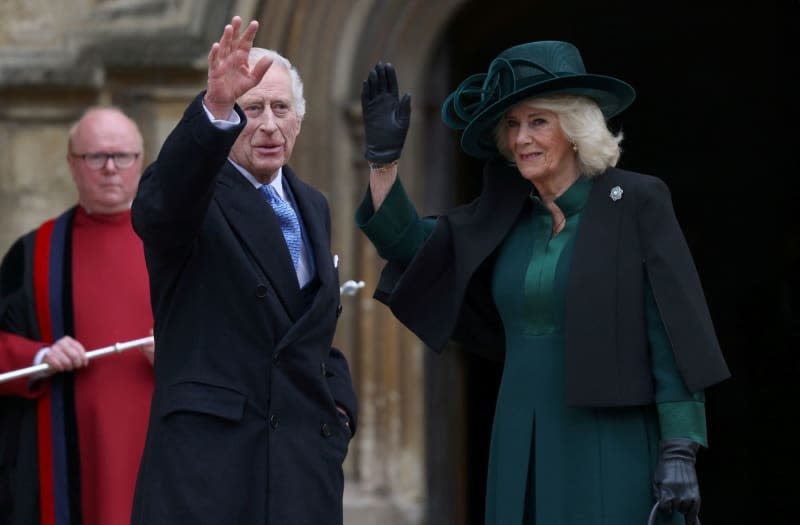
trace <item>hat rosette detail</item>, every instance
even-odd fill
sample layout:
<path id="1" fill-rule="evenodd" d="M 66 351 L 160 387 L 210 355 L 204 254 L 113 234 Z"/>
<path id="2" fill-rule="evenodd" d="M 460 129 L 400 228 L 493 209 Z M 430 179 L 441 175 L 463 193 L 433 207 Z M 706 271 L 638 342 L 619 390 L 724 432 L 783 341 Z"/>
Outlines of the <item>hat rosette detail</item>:
<path id="1" fill-rule="evenodd" d="M 453 93 L 448 96 L 443 105 L 442 118 L 447 126 L 454 129 L 463 129 L 482 111 L 496 102 L 513 93 L 518 89 L 515 66 L 526 65 L 540 70 L 551 77 L 556 79 L 556 75 L 537 63 L 526 59 L 507 59 L 499 57 L 494 59 L 490 65 L 487 73 L 473 75 L 464 80 Z"/>

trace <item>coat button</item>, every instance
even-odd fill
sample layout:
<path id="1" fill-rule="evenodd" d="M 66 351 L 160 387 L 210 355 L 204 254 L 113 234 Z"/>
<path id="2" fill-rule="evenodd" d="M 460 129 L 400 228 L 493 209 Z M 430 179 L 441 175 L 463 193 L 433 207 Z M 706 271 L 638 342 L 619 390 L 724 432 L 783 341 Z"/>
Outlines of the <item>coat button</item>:
<path id="1" fill-rule="evenodd" d="M 280 352 L 276 350 L 277 351 L 274 351 L 272 355 L 273 361 L 277 363 L 279 360 L 280 356 Z"/>
<path id="2" fill-rule="evenodd" d="M 323 423 L 323 424 L 321 428 L 321 435 L 326 438 L 331 436 L 332 432 L 329 425 L 327 423 Z"/>
<path id="3" fill-rule="evenodd" d="M 336 316 L 337 318 L 341 315 L 343 308 L 342 303 L 338 304 L 336 311 Z"/>
<path id="4" fill-rule="evenodd" d="M 323 377 L 327 377 L 327 373 L 326 366 L 324 362 L 322 362 L 320 366 L 321 368 L 322 375 Z"/>
<path id="5" fill-rule="evenodd" d="M 265 285 L 261 284 L 260 284 L 256 287 L 256 291 L 255 293 L 257 298 L 262 298 L 266 297 L 268 289 Z"/>
<path id="6" fill-rule="evenodd" d="M 272 414 L 269 419 L 271 427 L 274 429 L 278 428 L 279 419 L 277 415 L 276 414 Z"/>

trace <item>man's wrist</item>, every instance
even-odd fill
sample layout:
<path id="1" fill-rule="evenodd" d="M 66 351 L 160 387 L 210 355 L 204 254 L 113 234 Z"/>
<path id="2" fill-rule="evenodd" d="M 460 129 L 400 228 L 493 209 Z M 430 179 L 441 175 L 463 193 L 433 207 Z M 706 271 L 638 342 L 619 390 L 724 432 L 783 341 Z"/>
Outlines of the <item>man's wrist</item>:
<path id="1" fill-rule="evenodd" d="M 207 95 L 203 97 L 203 105 L 209 115 L 213 116 L 213 120 L 222 121 L 232 120 L 231 117 L 231 113 L 235 113 L 233 104 L 217 104 L 210 101 Z"/>

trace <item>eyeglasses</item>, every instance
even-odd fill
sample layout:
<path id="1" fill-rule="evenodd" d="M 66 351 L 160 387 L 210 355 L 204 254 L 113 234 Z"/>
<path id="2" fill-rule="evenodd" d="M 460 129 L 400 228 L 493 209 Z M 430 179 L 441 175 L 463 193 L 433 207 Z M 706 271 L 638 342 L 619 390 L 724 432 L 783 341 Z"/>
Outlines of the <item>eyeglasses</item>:
<path id="1" fill-rule="evenodd" d="M 126 168 L 131 167 L 141 154 L 139 153 L 117 152 L 113 153 L 98 152 L 77 154 L 71 154 L 72 157 L 81 158 L 90 169 L 100 169 L 106 165 L 109 158 L 113 159 L 114 163 L 117 168 Z"/>

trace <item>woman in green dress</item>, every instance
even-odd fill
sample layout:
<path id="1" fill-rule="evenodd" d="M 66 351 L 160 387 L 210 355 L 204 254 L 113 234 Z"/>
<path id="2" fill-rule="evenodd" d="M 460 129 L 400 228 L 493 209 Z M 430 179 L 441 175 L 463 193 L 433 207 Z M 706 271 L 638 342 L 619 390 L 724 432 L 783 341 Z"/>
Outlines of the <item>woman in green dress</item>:
<path id="1" fill-rule="evenodd" d="M 445 101 L 441 114 L 446 125 L 463 130 L 461 144 L 465 153 L 486 160 L 482 193 L 475 201 L 435 217 L 420 218 L 397 177 L 399 159 L 410 120 L 410 96 L 399 97 L 396 75 L 390 64 L 377 64 L 363 84 L 362 101 L 370 179 L 368 193 L 356 213 L 356 222 L 388 262 L 374 296 L 389 306 L 395 316 L 438 352 L 451 338 L 505 358 L 492 435 L 486 498 L 486 525 L 643 525 L 657 507 L 656 524 L 698 523 L 700 496 L 694 465 L 698 448 L 707 445 L 703 390 L 728 377 L 693 260 L 676 219 L 666 185 L 655 177 L 616 169 L 622 136 L 611 133 L 606 122 L 633 102 L 634 88 L 619 79 L 586 73 L 579 51 L 567 42 L 545 41 L 514 46 L 496 57 L 485 74 L 469 76 Z"/>

